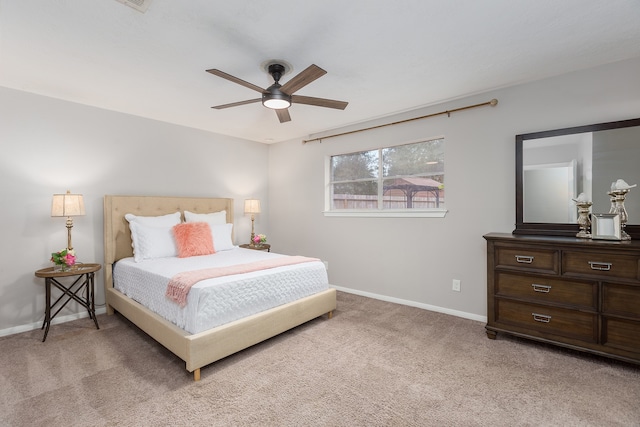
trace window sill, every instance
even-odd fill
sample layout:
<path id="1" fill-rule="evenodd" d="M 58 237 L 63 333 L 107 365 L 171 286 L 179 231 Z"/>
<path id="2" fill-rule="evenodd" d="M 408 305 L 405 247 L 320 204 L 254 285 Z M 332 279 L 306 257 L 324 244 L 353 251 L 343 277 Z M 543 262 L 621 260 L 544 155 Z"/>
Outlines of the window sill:
<path id="1" fill-rule="evenodd" d="M 328 217 L 379 217 L 412 218 L 416 217 L 423 218 L 442 218 L 446 216 L 447 210 L 445 209 L 433 209 L 429 210 L 353 210 L 342 210 L 324 211 L 323 214 Z"/>

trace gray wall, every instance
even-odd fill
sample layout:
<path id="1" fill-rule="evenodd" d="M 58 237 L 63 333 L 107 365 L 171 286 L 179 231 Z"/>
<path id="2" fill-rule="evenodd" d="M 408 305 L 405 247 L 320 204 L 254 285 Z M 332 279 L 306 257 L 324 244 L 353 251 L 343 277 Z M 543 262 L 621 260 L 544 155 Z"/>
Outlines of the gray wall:
<path id="1" fill-rule="evenodd" d="M 256 216 L 256 231 L 268 234 L 268 214 L 267 185 L 268 149 L 266 145 L 81 105 L 0 87 L 0 198 L 2 202 L 0 212 L 0 335 L 40 327 L 44 314 L 44 280 L 35 278 L 34 270 L 50 266 L 50 253 L 67 247 L 65 218 L 50 218 L 52 194 L 70 191 L 84 194 L 87 216 L 74 218 L 73 245 L 80 261 L 103 263 L 103 198 L 104 194 L 222 197 L 235 197 L 236 243 L 248 242 L 250 231 L 250 218 L 243 215 L 243 199 L 256 197 L 261 199 L 265 213 Z M 104 303 L 103 276 L 101 271 L 96 280 L 96 303 Z M 59 314 L 61 320 L 83 311 L 73 304 Z"/>
<path id="2" fill-rule="evenodd" d="M 270 229 L 279 250 L 319 257 L 328 262 L 330 283 L 359 293 L 482 320 L 486 315 L 486 260 L 484 234 L 490 232 L 512 232 L 515 220 L 515 134 L 526 133 L 610 121 L 640 117 L 640 58 L 449 102 L 358 126 L 363 127 L 437 112 L 498 99 L 498 106 L 480 108 L 399 125 L 306 144 L 296 140 L 275 144 L 269 150 L 269 175 Z M 446 206 L 449 211 L 445 218 L 340 218 L 323 216 L 325 158 L 331 155 L 367 149 L 442 135 L 446 138 L 445 159 Z M 461 279 L 461 292 L 452 292 L 452 279 Z"/>
<path id="3" fill-rule="evenodd" d="M 102 197 L 106 194 L 169 195 L 235 197 L 236 243 L 244 242 L 250 231 L 250 220 L 241 213 L 244 198 L 261 198 L 264 212 L 256 217 L 256 232 L 266 233 L 276 252 L 320 257 L 328 262 L 331 284 L 354 292 L 482 320 L 486 314 L 486 262 L 484 234 L 493 231 L 512 232 L 515 214 L 514 167 L 514 138 L 515 134 L 630 118 L 640 117 L 640 59 L 636 59 L 453 101 L 358 126 L 362 127 L 455 108 L 498 98 L 499 106 L 481 108 L 304 145 L 299 139 L 269 146 L 17 91 L 0 87 L 0 198 L 0 230 L 4 244 L 0 246 L 0 336 L 41 326 L 44 310 L 44 284 L 32 274 L 38 269 L 49 266 L 50 253 L 67 245 L 63 218 L 50 218 L 51 194 L 69 190 L 84 194 L 88 215 L 76 218 L 72 238 L 81 262 L 103 262 Z M 324 164 L 327 156 L 442 135 L 446 138 L 447 217 L 443 218 L 342 218 L 324 217 Z M 97 303 L 104 303 L 102 272 L 97 279 Z M 63 320 L 83 311 L 72 305 L 60 314 Z M 451 279 L 462 280 L 461 293 L 451 291 Z"/>

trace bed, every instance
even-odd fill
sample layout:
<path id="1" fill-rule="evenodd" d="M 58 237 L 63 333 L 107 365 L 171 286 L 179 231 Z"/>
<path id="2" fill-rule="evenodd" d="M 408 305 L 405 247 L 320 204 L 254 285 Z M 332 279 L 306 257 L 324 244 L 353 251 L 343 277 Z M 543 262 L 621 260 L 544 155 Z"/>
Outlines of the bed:
<path id="1" fill-rule="evenodd" d="M 190 333 L 162 317 L 116 289 L 113 284 L 113 270 L 116 262 L 133 256 L 131 232 L 125 214 L 133 214 L 139 216 L 156 216 L 186 211 L 201 214 L 226 211 L 226 222 L 233 223 L 233 198 L 203 198 L 105 195 L 104 200 L 104 223 L 105 291 L 107 314 L 118 312 L 185 362 L 187 371 L 192 372 L 194 380 L 200 380 L 200 368 L 281 333 L 308 321 L 326 314 L 330 319 L 336 307 L 336 291 L 332 287 L 310 295 L 197 333 Z"/>

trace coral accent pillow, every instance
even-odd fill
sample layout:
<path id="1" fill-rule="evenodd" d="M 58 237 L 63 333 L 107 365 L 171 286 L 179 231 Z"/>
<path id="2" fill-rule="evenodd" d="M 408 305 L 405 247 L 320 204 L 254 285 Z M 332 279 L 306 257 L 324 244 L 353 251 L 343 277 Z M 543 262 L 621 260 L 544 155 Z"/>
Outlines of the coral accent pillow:
<path id="1" fill-rule="evenodd" d="M 182 258 L 194 256 L 214 254 L 215 252 L 213 242 L 211 229 L 208 223 L 204 222 L 194 222 L 190 223 L 182 223 L 174 226 L 173 231 L 178 251 L 178 257 Z"/>

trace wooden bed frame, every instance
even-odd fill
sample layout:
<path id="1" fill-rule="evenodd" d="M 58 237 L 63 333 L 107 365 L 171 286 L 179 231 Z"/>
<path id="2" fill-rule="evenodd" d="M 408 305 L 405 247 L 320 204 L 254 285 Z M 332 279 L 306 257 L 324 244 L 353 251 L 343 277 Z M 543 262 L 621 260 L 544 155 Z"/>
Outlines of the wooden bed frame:
<path id="1" fill-rule="evenodd" d="M 196 334 L 191 334 L 181 329 L 113 288 L 112 267 L 117 260 L 133 255 L 130 231 L 124 215 L 128 213 L 144 216 L 157 216 L 187 210 L 196 213 L 207 213 L 227 210 L 227 222 L 233 222 L 233 199 L 223 198 L 202 198 L 105 195 L 104 200 L 104 267 L 107 314 L 113 314 L 116 310 L 185 362 L 187 371 L 192 372 L 196 381 L 200 380 L 200 368 L 281 333 L 326 313 L 330 319 L 336 307 L 336 291 L 332 288 L 287 304 Z"/>

